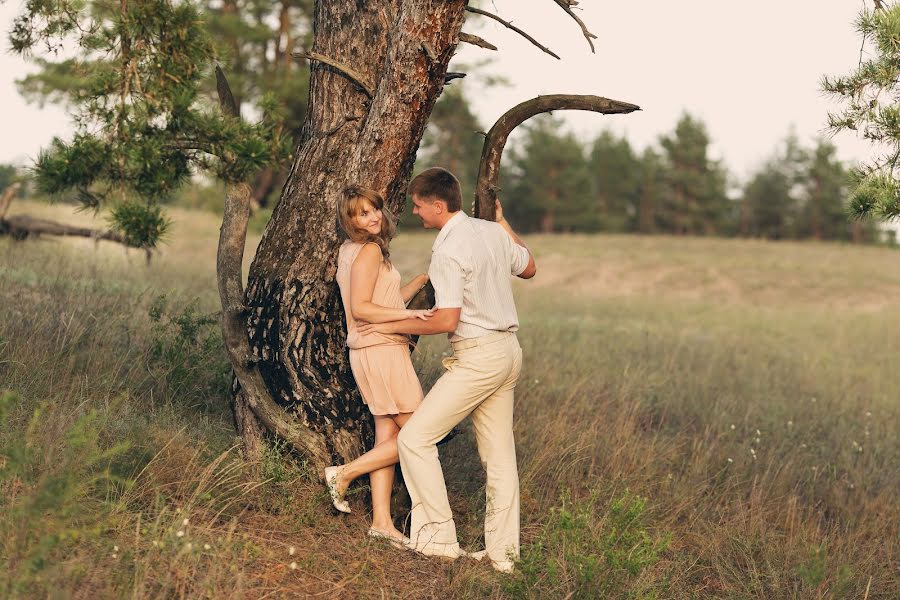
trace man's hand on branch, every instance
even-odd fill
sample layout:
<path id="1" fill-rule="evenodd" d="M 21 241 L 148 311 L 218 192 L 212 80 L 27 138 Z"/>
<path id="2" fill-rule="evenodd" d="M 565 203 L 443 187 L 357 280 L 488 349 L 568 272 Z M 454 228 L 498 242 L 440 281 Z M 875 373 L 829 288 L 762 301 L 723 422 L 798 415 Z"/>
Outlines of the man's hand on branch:
<path id="1" fill-rule="evenodd" d="M 495 220 L 497 223 L 501 223 L 505 221 L 502 207 L 501 203 L 498 198 L 495 203 Z"/>
<path id="2" fill-rule="evenodd" d="M 505 220 L 503 215 L 503 211 L 501 203 L 499 199 L 495 200 L 495 222 L 501 223 Z M 477 199 L 472 201 L 470 209 L 471 214 L 474 215 L 477 201 Z"/>

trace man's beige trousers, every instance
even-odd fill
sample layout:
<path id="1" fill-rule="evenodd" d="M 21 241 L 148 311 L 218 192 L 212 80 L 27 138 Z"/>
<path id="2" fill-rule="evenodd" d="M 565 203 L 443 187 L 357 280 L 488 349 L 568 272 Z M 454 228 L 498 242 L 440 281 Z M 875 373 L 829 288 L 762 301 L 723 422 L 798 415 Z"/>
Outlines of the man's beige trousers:
<path id="1" fill-rule="evenodd" d="M 417 550 L 428 554 L 456 557 L 460 551 L 436 444 L 457 424 L 471 414 L 479 454 L 487 476 L 486 491 L 485 546 L 491 561 L 504 563 L 519 555 L 519 487 L 513 431 L 514 390 L 522 366 L 522 352 L 514 333 L 498 332 L 486 336 L 453 343 L 454 355 L 444 360 L 447 372 L 439 379 L 401 431 L 398 440 L 401 468 L 412 502 L 411 529 L 410 537 Z"/>

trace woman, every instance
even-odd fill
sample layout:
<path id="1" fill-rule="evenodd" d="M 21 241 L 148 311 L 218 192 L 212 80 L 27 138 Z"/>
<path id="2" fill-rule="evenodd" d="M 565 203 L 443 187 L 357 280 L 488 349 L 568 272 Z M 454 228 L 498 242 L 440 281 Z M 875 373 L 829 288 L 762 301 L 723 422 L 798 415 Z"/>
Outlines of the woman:
<path id="1" fill-rule="evenodd" d="M 348 239 L 339 248 L 337 278 L 346 315 L 347 333 L 351 368 L 361 394 L 375 420 L 375 447 L 349 464 L 325 468 L 325 479 L 336 510 L 347 513 L 351 512 L 344 495 L 351 481 L 369 472 L 373 507 L 373 521 L 368 535 L 385 539 L 398 546 L 407 540 L 394 526 L 390 512 L 390 496 L 398 455 L 396 438 L 400 430 L 423 399 L 423 392 L 410 358 L 409 340 L 406 336 L 375 333 L 359 334 L 356 322 L 380 323 L 413 318 L 429 319 L 433 310 L 409 310 L 404 306 L 429 280 L 423 273 L 401 288 L 399 271 L 389 262 L 389 243 L 395 232 L 395 223 L 379 192 L 359 186 L 346 188 L 337 204 L 338 223 Z"/>

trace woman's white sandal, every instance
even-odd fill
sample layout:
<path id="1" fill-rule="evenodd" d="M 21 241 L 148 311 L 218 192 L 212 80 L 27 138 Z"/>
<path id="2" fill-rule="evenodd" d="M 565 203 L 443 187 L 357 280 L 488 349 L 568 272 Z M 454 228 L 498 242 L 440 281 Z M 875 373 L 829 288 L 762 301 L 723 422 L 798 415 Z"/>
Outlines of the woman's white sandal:
<path id="1" fill-rule="evenodd" d="M 324 469 L 325 482 L 335 509 L 341 512 L 350 514 L 352 512 L 347 501 L 337 491 L 337 478 L 340 467 L 336 466 L 331 466 Z"/>
<path id="2" fill-rule="evenodd" d="M 386 541 L 397 549 L 409 549 L 411 541 L 407 537 L 398 538 L 373 528 L 370 528 L 367 533 L 368 537 Z"/>

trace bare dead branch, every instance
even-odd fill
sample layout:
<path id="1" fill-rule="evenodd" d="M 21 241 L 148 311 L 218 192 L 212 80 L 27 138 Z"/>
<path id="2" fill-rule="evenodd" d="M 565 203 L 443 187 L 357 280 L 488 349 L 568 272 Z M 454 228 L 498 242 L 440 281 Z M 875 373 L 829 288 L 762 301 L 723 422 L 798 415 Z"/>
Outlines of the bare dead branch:
<path id="1" fill-rule="evenodd" d="M 20 189 L 22 184 L 19 182 L 15 182 L 8 186 L 4 191 L 2 196 L 0 196 L 0 220 L 4 217 L 13 199 Z"/>
<path id="2" fill-rule="evenodd" d="M 6 218 L 0 218 L 0 234 L 6 234 L 16 239 L 20 240 L 30 237 L 37 237 L 43 235 L 49 235 L 65 237 L 83 237 L 98 240 L 106 240 L 129 246 L 124 236 L 117 232 L 110 230 L 98 230 L 65 224 L 50 220 L 37 218 L 26 215 L 14 215 Z"/>
<path id="3" fill-rule="evenodd" d="M 321 62 L 333 68 L 346 76 L 359 86 L 367 95 L 370 99 L 374 97 L 374 86 L 361 74 L 353 69 L 342 64 L 335 60 L 321 54 L 310 51 L 298 51 L 291 54 L 296 59 L 304 59 Z"/>
<path id="4" fill-rule="evenodd" d="M 457 72 L 449 72 L 449 71 L 445 73 L 444 83 L 446 84 L 456 79 L 460 79 L 466 77 L 467 73 Z"/>
<path id="5" fill-rule="evenodd" d="M 13 198 L 21 186 L 20 181 L 8 186 L 0 200 L 0 235 L 8 235 L 16 240 L 23 240 L 29 237 L 39 237 L 43 235 L 48 235 L 64 237 L 83 237 L 93 239 L 97 241 L 104 240 L 121 244 L 127 247 L 132 247 L 121 233 L 111 230 L 98 230 L 70 225 L 46 219 L 37 218 L 26 215 L 16 215 L 4 218 Z M 151 249 L 145 248 L 148 265 L 152 257 Z"/>
<path id="6" fill-rule="evenodd" d="M 320 436 L 293 419 L 273 400 L 260 373 L 249 344 L 243 306 L 242 262 L 250 209 L 251 188 L 245 183 L 227 184 L 223 218 L 217 253 L 217 282 L 223 310 L 221 323 L 226 350 L 243 394 L 252 413 L 270 431 L 307 455 L 317 465 L 327 464 L 329 457 L 324 455 L 325 444 Z M 225 118 L 238 118 L 228 84 L 222 71 L 217 68 L 216 73 L 220 104 Z M 248 440 L 248 446 L 259 447 L 260 439 Z M 257 438 L 261 435 L 260 430 L 251 428 Z"/>
<path id="7" fill-rule="evenodd" d="M 568 0 L 554 0 L 556 4 L 562 8 L 572 19 L 574 19 L 579 26 L 591 49 L 592 53 L 595 53 L 595 48 L 592 39 L 597 39 L 597 36 L 590 32 L 582 20 L 574 12 L 571 7 L 577 5 L 577 2 L 573 2 Z"/>
<path id="8" fill-rule="evenodd" d="M 459 35 L 459 41 L 494 51 L 498 50 L 497 46 L 496 46 L 476 35 L 461 32 Z"/>
<path id="9" fill-rule="evenodd" d="M 548 54 L 559 60 L 561 58 L 547 47 L 541 44 L 531 36 L 519 28 L 513 25 L 509 22 L 492 13 L 470 6 L 466 6 L 465 10 L 472 13 L 488 17 L 500 23 L 524 37 L 543 51 Z"/>
<path id="10" fill-rule="evenodd" d="M 489 220 L 495 220 L 495 205 L 499 190 L 499 170 L 502 153 L 509 134 L 524 121 L 538 114 L 558 110 L 583 110 L 607 114 L 626 114 L 641 109 L 636 105 L 591 95 L 549 95 L 537 97 L 517 105 L 501 116 L 487 134 L 483 148 L 476 187 L 475 216 Z"/>

